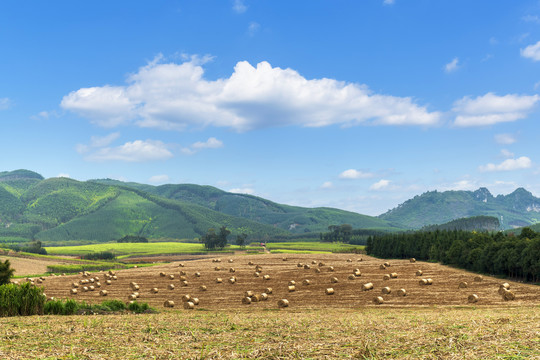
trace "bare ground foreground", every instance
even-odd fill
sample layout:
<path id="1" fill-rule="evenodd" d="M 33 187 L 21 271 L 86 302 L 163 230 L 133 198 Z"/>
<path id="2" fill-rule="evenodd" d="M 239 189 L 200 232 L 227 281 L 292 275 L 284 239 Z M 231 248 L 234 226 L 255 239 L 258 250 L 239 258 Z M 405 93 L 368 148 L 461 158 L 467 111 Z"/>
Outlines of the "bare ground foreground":
<path id="1" fill-rule="evenodd" d="M 285 255 L 265 255 L 226 256 L 218 264 L 209 259 L 178 261 L 152 267 L 116 271 L 117 280 L 106 286 L 104 272 L 93 273 L 86 277 L 80 275 L 49 277 L 42 283 L 48 296 L 98 302 L 108 299 L 128 300 L 128 296 L 133 293 L 129 282 L 137 282 L 140 302 L 147 302 L 159 310 L 160 314 L 84 316 L 40 316 L 0 319 L 0 359 L 227 359 L 250 358 L 275 359 L 334 359 L 339 358 L 374 359 L 540 359 L 540 287 L 484 276 L 482 281 L 474 281 L 475 274 L 431 263 L 390 260 L 390 268 L 379 269 L 384 260 L 364 256 L 339 254 L 317 255 Z M 270 287 L 272 291 L 267 300 L 246 305 L 241 302 L 246 290 L 260 294 Z M 84 292 L 80 283 L 77 295 L 70 295 L 71 284 L 93 278 L 95 283 L 98 276 L 101 288 Z M 181 297 L 188 294 L 201 300 L 194 310 L 183 310 Z M 501 282 L 508 282 L 516 300 L 504 301 L 498 291 Z M 277 305 L 278 299 L 288 298 L 290 307 L 280 309 Z M 419 285 L 420 278 L 432 278 L 433 285 Z M 383 275 L 396 272 L 398 278 L 383 281 Z M 374 290 L 362 291 L 362 284 L 372 282 Z M 163 308 L 165 300 L 174 300 L 175 308 Z M 478 295 L 478 301 L 472 304 L 467 301 L 470 294 Z M 376 306 L 372 299 L 382 295 L 384 303 Z M 295 291 L 289 293 L 288 282 L 296 281 Z M 348 279 L 355 269 L 360 269 L 361 276 Z M 407 296 L 397 296 L 397 290 L 406 288 Z M 326 288 L 334 288 L 334 295 L 326 295 Z M 256 264 L 261 267 L 259 276 L 254 275 Z M 382 287 L 390 287 L 390 294 L 383 294 Z M 99 291 L 105 289 L 109 294 L 105 297 L 100 296 Z M 467 282 L 468 288 L 458 288 L 460 282 Z M 238 280 L 233 285 L 227 280 L 233 276 Z M 180 276 L 186 276 L 187 284 L 182 285 Z M 416 276 L 416 270 L 423 270 L 423 276 Z M 303 280 L 310 280 L 310 285 L 303 285 Z M 299 262 L 310 268 L 298 267 Z"/>

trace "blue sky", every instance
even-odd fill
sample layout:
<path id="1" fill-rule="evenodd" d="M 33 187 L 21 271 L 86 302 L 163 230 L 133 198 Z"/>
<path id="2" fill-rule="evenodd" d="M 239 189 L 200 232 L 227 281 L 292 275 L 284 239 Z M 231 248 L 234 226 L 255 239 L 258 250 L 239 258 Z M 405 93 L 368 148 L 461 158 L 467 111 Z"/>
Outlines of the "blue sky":
<path id="1" fill-rule="evenodd" d="M 540 126 L 538 122 L 540 97 L 540 1 L 428 0 L 301 1 L 255 0 L 123 1 L 7 1 L 0 2 L 0 144 L 2 171 L 26 168 L 48 177 L 67 176 L 77 179 L 109 178 L 153 184 L 176 183 L 209 184 L 228 191 L 250 193 L 282 203 L 312 207 L 330 206 L 376 216 L 412 197 L 429 190 L 474 190 L 484 185 L 494 194 L 506 194 L 521 186 L 540 196 Z"/>

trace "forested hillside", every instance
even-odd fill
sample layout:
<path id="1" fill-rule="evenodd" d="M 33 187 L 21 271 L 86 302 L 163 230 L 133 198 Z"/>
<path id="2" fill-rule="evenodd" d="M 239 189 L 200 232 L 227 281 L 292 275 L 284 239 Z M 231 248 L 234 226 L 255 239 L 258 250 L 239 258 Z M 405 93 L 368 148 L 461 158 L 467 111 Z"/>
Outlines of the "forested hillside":
<path id="1" fill-rule="evenodd" d="M 500 230 L 500 224 L 499 220 L 495 217 L 489 216 L 473 216 L 475 217 L 463 218 L 454 220 L 444 224 L 426 226 L 421 229 L 423 231 L 448 230 L 479 231 L 495 231 Z"/>

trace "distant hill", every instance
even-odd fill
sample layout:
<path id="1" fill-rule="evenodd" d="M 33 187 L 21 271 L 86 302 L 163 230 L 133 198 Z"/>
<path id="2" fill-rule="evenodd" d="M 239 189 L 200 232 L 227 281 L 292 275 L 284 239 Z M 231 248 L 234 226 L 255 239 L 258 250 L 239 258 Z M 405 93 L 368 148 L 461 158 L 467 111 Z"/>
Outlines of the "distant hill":
<path id="1" fill-rule="evenodd" d="M 362 228 L 395 229 L 387 221 L 377 218 L 329 208 L 312 209 L 282 205 L 254 196 L 228 193 L 213 187 L 193 185 L 172 185 L 154 186 L 110 180 L 79 181 L 68 178 L 55 178 L 45 179 L 39 174 L 24 169 L 10 172 L 0 172 L 0 243 L 13 243 L 37 239 L 48 243 L 57 242 L 81 241 L 101 242 L 115 240 L 127 235 L 136 235 L 152 238 L 192 239 L 205 234 L 208 229 L 225 226 L 232 231 L 231 240 L 237 234 L 245 232 L 254 239 L 266 239 L 326 231 L 329 225 L 347 223 Z"/>
<path id="2" fill-rule="evenodd" d="M 379 216 L 379 218 L 394 223 L 399 223 L 409 227 L 418 229 L 428 225 L 446 223 L 456 219 L 483 215 L 496 217 L 500 223 L 501 229 L 517 228 L 534 224 L 540 221 L 540 199 L 535 197 L 527 190 L 519 188 L 510 194 L 494 196 L 485 188 L 481 188 L 475 191 L 448 191 L 442 192 L 430 191 L 406 201 L 395 208 Z"/>
<path id="3" fill-rule="evenodd" d="M 500 230 L 500 224 L 499 220 L 495 217 L 489 216 L 473 216 L 475 217 L 463 218 L 454 220 L 444 224 L 426 226 L 421 229 L 423 231 L 450 230 L 475 231 L 496 231 Z"/>

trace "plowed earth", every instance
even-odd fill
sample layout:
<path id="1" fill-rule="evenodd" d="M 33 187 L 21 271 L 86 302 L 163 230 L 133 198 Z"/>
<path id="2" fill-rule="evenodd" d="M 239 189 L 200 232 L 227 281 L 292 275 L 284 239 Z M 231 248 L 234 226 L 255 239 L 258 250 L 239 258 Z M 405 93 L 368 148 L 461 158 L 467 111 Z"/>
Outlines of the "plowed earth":
<path id="1" fill-rule="evenodd" d="M 337 254 L 318 255 L 288 254 L 284 262 L 284 254 L 267 254 L 263 255 L 234 255 L 221 258 L 218 264 L 207 258 L 196 260 L 183 261 L 184 267 L 180 267 L 180 261 L 156 266 L 115 271 L 118 280 L 113 280 L 111 285 L 106 285 L 104 272 L 92 273 L 86 278 L 81 275 L 47 277 L 42 285 L 48 297 L 81 299 L 92 304 L 112 299 L 128 301 L 128 296 L 133 293 L 129 283 L 134 282 L 140 286 L 138 300 L 162 310 L 164 302 L 169 299 L 175 302 L 175 307 L 181 306 L 183 294 L 187 294 L 200 299 L 199 308 L 216 310 L 225 309 L 276 309 L 278 299 L 289 299 L 290 308 L 354 308 L 366 306 L 393 307 L 416 307 L 440 305 L 449 306 L 469 305 L 468 296 L 475 293 L 479 299 L 473 306 L 515 306 L 540 304 L 540 287 L 484 276 L 482 281 L 474 281 L 476 274 L 433 263 L 421 262 L 412 263 L 408 260 L 389 260 L 390 268 L 380 269 L 383 260 L 363 255 Z M 77 295 L 70 295 L 71 283 L 99 276 L 101 287 L 84 293 L 80 284 Z M 242 299 L 248 290 L 261 295 L 269 286 L 273 290 L 268 300 L 244 305 Z M 498 293 L 499 285 L 507 281 L 516 298 L 512 301 L 504 301 Z M 180 271 L 185 271 L 188 285 L 183 287 L 180 280 Z M 419 279 L 428 278 L 433 280 L 433 285 L 419 285 Z M 362 285 L 369 282 L 374 284 L 373 290 L 362 292 Z M 383 275 L 397 272 L 398 277 L 383 281 Z M 376 306 L 372 300 L 377 296 L 383 297 L 384 303 Z M 293 279 L 296 283 L 296 290 L 289 293 L 288 284 Z M 352 280 L 347 278 L 358 268 L 362 274 Z M 263 267 L 259 277 L 255 276 L 255 265 Z M 397 291 L 403 288 L 407 291 L 407 296 L 398 296 Z M 382 287 L 390 287 L 391 294 L 382 294 Z M 326 288 L 334 288 L 334 295 L 325 295 Z M 103 298 L 98 292 L 104 288 L 109 294 Z M 468 288 L 458 288 L 460 282 L 468 282 Z M 227 279 L 236 276 L 236 283 L 230 284 Z M 298 267 L 298 263 L 308 264 L 310 268 Z M 416 270 L 423 270 L 423 276 L 416 276 Z M 174 290 L 168 290 L 168 284 L 174 284 Z M 206 292 L 200 289 L 201 284 L 207 286 Z M 310 285 L 302 284 L 305 279 L 310 280 Z M 264 280 L 263 275 L 270 275 L 270 280 Z M 152 293 L 151 288 L 158 288 L 158 293 Z M 337 283 L 330 282 L 333 277 L 338 279 Z M 223 282 L 218 284 L 215 278 L 221 278 Z M 195 276 L 196 271 L 201 273 L 200 277 Z M 174 280 L 169 279 L 170 274 L 174 275 Z M 162 271 L 168 276 L 159 276 Z M 234 274 L 228 271 L 234 267 Z M 334 266 L 334 271 L 330 271 L 330 266 Z"/>

